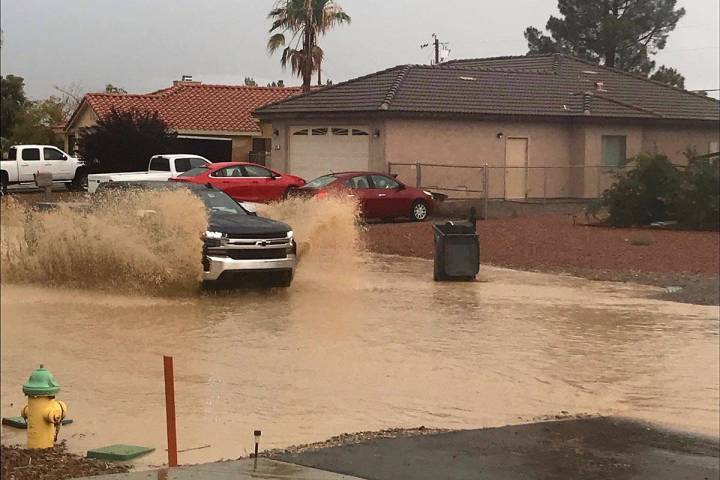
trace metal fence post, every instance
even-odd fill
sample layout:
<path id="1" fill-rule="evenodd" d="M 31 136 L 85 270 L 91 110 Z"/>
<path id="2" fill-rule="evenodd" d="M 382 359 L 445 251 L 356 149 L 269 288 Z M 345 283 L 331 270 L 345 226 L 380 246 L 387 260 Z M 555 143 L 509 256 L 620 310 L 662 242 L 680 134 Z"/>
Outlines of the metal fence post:
<path id="1" fill-rule="evenodd" d="M 489 218 L 489 211 L 488 213 L 489 204 L 488 200 L 489 196 L 489 165 L 486 163 L 483 168 L 484 175 L 483 180 L 484 199 L 483 200 L 484 204 L 483 213 L 483 219 L 486 220 Z"/>
<path id="2" fill-rule="evenodd" d="M 547 167 L 543 167 L 543 204 L 546 203 L 547 195 Z"/>
<path id="3" fill-rule="evenodd" d="M 416 188 L 420 188 L 422 184 L 421 165 L 419 162 L 416 162 Z"/>
<path id="4" fill-rule="evenodd" d="M 390 162 L 387 163 L 388 169 L 388 174 L 391 175 L 392 173 L 392 163 Z"/>
<path id="5" fill-rule="evenodd" d="M 601 194 L 601 168 L 599 165 L 597 168 L 596 166 L 597 185 L 596 194 L 596 198 L 600 198 Z"/>

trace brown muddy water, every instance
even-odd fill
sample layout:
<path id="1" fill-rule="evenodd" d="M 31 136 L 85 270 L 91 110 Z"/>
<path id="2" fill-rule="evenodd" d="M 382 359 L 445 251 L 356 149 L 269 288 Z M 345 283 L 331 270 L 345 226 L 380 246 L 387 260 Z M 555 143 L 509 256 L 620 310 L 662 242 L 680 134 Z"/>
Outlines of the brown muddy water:
<path id="1" fill-rule="evenodd" d="M 116 294 L 84 288 L 48 288 L 38 281 L 2 284 L 2 345 L 1 415 L 17 415 L 25 400 L 20 387 L 35 366 L 42 362 L 57 376 L 74 422 L 59 433 L 73 452 L 120 442 L 157 447 L 156 452 L 137 461 L 139 468 L 166 462 L 162 354 L 175 356 L 179 450 L 181 463 L 196 463 L 246 455 L 252 451 L 253 429 L 263 429 L 261 449 L 322 440 L 343 432 L 414 426 L 469 428 L 517 423 L 560 412 L 622 415 L 715 437 L 719 436 L 719 309 L 651 300 L 657 288 L 595 282 L 575 278 L 484 267 L 477 283 L 433 283 L 431 261 L 362 254 L 350 229 L 337 230 L 335 222 L 346 223 L 342 207 L 322 207 L 327 215 L 312 215 L 304 205 L 270 211 L 278 218 L 295 219 L 293 226 L 303 234 L 305 253 L 292 288 L 282 291 L 160 297 L 134 293 Z M 2 427 L 2 443 L 23 443 L 25 432 Z"/>

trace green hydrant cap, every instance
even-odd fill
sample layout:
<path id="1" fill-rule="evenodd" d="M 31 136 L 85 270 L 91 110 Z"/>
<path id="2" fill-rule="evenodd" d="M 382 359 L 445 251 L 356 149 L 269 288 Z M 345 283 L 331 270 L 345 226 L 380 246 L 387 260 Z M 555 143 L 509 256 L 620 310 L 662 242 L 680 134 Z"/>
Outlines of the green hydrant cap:
<path id="1" fill-rule="evenodd" d="M 23 391 L 25 395 L 32 396 L 53 396 L 60 390 L 60 386 L 53 376 L 51 372 L 44 368 L 45 367 L 41 364 L 30 376 L 27 382 L 23 386 Z"/>

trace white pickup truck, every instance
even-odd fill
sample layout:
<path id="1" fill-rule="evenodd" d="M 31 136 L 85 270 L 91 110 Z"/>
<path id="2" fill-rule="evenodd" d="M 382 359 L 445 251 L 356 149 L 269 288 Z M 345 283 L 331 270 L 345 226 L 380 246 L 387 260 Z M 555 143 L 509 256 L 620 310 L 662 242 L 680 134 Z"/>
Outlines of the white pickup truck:
<path id="1" fill-rule="evenodd" d="M 78 190 L 83 188 L 87 180 L 87 172 L 84 162 L 69 155 L 56 147 L 49 145 L 15 145 L 8 150 L 8 156 L 0 161 L 0 181 L 2 193 L 6 193 L 8 185 L 19 184 L 34 184 L 34 174 L 39 173 L 51 173 L 54 183 L 65 183 L 70 190 Z"/>
<path id="2" fill-rule="evenodd" d="M 149 162 L 147 171 L 139 172 L 106 173 L 102 174 L 92 174 L 87 177 L 88 193 L 94 193 L 101 183 L 112 182 L 158 181 L 165 182 L 175 177 L 188 170 L 212 163 L 204 157 L 190 154 L 164 154 L 152 156 Z"/>

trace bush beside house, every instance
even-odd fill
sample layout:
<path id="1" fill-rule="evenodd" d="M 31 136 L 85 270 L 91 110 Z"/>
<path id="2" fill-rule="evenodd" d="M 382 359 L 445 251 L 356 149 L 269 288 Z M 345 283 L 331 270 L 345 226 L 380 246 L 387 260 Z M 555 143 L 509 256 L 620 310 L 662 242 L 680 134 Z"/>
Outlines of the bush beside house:
<path id="1" fill-rule="evenodd" d="M 720 225 L 720 182 L 718 156 L 708 156 L 692 159 L 687 167 L 677 167 L 664 155 L 640 155 L 629 160 L 631 169 L 618 175 L 612 187 L 604 192 L 600 204 L 608 209 L 607 224 L 624 227 L 643 225 L 661 221 L 677 221 L 678 225 L 684 228 L 699 229 L 717 229 Z"/>

